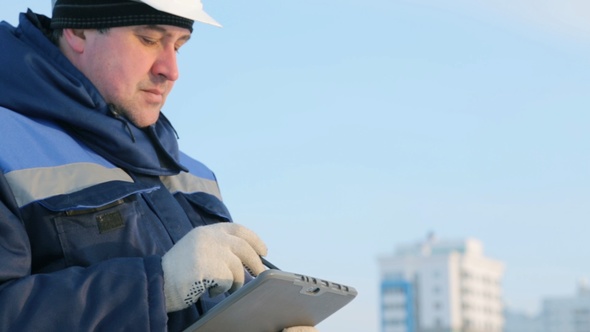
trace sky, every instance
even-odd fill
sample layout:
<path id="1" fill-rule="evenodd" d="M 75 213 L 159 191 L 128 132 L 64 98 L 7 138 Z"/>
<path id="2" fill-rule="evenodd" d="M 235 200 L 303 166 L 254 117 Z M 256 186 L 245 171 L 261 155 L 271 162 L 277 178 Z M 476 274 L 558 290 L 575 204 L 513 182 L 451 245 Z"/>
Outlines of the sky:
<path id="1" fill-rule="evenodd" d="M 196 23 L 191 41 L 178 54 L 181 77 L 163 110 L 178 130 L 181 149 L 215 170 L 225 200 L 235 221 L 251 228 L 263 238 L 269 247 L 268 259 L 284 270 L 302 273 L 355 287 L 360 294 L 354 301 L 319 325 L 320 331 L 379 331 L 379 256 L 392 254 L 397 245 L 422 241 L 430 231 L 445 239 L 477 238 L 483 242 L 485 255 L 505 263 L 503 285 L 506 307 L 532 314 L 539 310 L 542 298 L 573 295 L 579 279 L 590 277 L 590 248 L 588 220 L 590 213 L 589 99 L 590 79 L 590 5 L 586 0 L 447 0 L 392 0 L 204 1 L 205 10 L 225 27 L 217 28 Z M 16 24 L 19 12 L 29 8 L 47 15 L 50 11 L 50 0 L 24 0 L 0 4 L 2 19 Z"/>

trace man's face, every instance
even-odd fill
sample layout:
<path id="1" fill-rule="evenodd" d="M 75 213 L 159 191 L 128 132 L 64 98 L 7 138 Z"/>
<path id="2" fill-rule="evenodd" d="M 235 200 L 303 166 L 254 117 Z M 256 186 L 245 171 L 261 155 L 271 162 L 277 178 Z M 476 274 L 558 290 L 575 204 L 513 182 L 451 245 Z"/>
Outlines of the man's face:
<path id="1" fill-rule="evenodd" d="M 179 27 L 164 25 L 151 25 L 110 28 L 107 32 L 101 33 L 95 30 L 85 30 L 85 47 L 78 64 L 79 69 L 88 77 L 97 88 L 107 103 L 114 105 L 117 112 L 127 118 L 138 127 L 146 127 L 156 122 L 167 97 L 179 75 L 176 58 L 178 49 L 191 38 L 189 30 Z"/>

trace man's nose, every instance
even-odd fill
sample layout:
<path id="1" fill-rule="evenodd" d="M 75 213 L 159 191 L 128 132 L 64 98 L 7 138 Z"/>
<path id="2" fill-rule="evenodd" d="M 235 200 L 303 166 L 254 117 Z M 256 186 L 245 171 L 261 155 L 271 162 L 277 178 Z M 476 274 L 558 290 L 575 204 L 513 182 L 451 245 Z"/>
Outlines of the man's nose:
<path id="1" fill-rule="evenodd" d="M 155 62 L 153 66 L 153 74 L 157 76 L 163 77 L 171 81 L 176 81 L 179 77 L 179 73 L 177 63 L 177 53 L 173 46 L 169 46 L 162 50 Z"/>

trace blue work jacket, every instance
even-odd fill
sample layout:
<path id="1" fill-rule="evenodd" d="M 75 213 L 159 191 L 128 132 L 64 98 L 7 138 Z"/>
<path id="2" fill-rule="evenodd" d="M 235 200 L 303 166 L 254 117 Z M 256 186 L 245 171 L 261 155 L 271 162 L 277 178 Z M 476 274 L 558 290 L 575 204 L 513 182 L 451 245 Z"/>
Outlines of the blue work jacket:
<path id="1" fill-rule="evenodd" d="M 49 18 L 29 12 L 21 14 L 19 27 L 14 27 L 5 22 L 0 23 L 0 133 L 0 331 L 181 331 L 226 295 L 211 299 L 204 295 L 198 303 L 182 311 L 166 314 L 161 258 L 177 241 L 194 227 L 219 222 L 230 222 L 231 218 L 222 201 L 214 174 L 204 165 L 179 152 L 174 130 L 163 114 L 155 125 L 142 129 L 113 114 L 92 83 L 68 61 L 46 36 Z"/>

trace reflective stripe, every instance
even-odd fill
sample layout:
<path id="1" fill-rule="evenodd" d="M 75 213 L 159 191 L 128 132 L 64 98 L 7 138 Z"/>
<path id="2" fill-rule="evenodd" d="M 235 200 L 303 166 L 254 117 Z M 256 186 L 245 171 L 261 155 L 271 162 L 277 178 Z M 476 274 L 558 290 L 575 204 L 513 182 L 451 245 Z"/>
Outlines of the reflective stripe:
<path id="1" fill-rule="evenodd" d="M 185 172 L 179 174 L 174 176 L 161 177 L 162 182 L 171 193 L 181 192 L 186 193 L 204 192 L 215 196 L 221 201 L 221 195 L 216 181 L 202 178 Z"/>
<path id="2" fill-rule="evenodd" d="M 89 163 L 75 163 L 66 165 L 53 167 L 35 168 L 25 169 L 10 172 L 4 175 L 13 191 L 17 204 L 21 207 L 35 201 L 62 194 L 67 194 L 87 188 L 91 186 L 111 181 L 118 181 L 133 182 L 130 176 L 122 170 L 118 168 L 108 168 L 99 164 Z"/>

